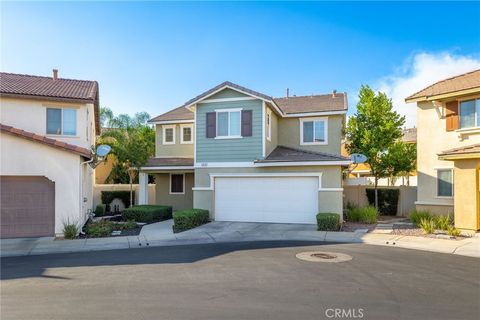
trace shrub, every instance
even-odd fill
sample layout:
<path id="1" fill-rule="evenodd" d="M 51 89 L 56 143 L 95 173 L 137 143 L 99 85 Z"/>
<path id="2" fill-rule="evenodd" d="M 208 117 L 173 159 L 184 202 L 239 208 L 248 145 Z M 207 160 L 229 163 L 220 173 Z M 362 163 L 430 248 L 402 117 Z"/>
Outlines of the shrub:
<path id="1" fill-rule="evenodd" d="M 420 228 L 422 228 L 423 229 L 425 233 L 430 234 L 434 233 L 436 226 L 434 219 L 430 218 L 421 218 L 419 224 Z"/>
<path id="2" fill-rule="evenodd" d="M 187 210 L 178 211 L 173 214 L 174 225 L 173 226 L 173 230 L 175 233 L 180 232 L 194 228 L 209 222 L 209 211 L 202 209 L 191 209 Z"/>
<path id="3" fill-rule="evenodd" d="M 376 223 L 379 215 L 378 211 L 375 207 L 371 206 L 367 206 L 365 207 L 354 207 L 348 210 L 347 213 L 347 219 L 348 221 L 357 222 L 367 223 L 371 224 L 372 223 Z"/>
<path id="4" fill-rule="evenodd" d="M 137 228 L 137 224 L 135 220 L 129 220 L 123 224 L 123 229 L 129 230 Z"/>
<path id="5" fill-rule="evenodd" d="M 110 210 L 110 205 L 113 200 L 117 198 L 121 200 L 126 208 L 130 207 L 130 191 L 102 191 L 101 193 L 101 197 L 102 203 L 107 205 L 106 211 L 109 212 Z M 134 203 L 135 201 L 135 192 L 133 192 L 132 197 Z"/>
<path id="6" fill-rule="evenodd" d="M 448 235 L 455 237 L 457 237 L 461 235 L 461 231 L 453 226 L 451 225 L 450 224 L 447 228 L 447 231 Z"/>
<path id="7" fill-rule="evenodd" d="M 436 224 L 436 228 L 442 230 L 448 230 L 448 227 L 451 226 L 452 222 L 450 215 L 449 213 L 447 216 L 436 216 L 434 219 Z"/>
<path id="8" fill-rule="evenodd" d="M 113 224 L 111 221 L 105 220 L 99 220 L 101 221 L 94 222 L 87 224 L 86 228 L 86 232 L 87 236 L 92 237 L 103 237 L 108 236 L 112 233 L 113 229 Z"/>
<path id="9" fill-rule="evenodd" d="M 122 219 L 126 221 L 130 220 L 134 220 L 137 222 L 142 222 L 149 223 L 161 221 L 173 218 L 172 217 L 172 206 L 150 205 L 134 205 L 133 207 L 129 208 L 123 210 L 122 215 Z"/>
<path id="10" fill-rule="evenodd" d="M 68 221 L 63 223 L 63 230 L 64 238 L 67 239 L 75 239 L 79 232 L 79 229 L 76 223 L 71 223 Z"/>
<path id="11" fill-rule="evenodd" d="M 106 214 L 106 209 L 107 205 L 105 204 L 98 204 L 96 207 L 95 212 L 95 216 L 105 216 Z"/>
<path id="12" fill-rule="evenodd" d="M 409 217 L 410 221 L 416 225 L 418 226 L 422 218 L 429 219 L 432 217 L 430 211 L 426 210 L 414 210 L 410 212 Z"/>
<path id="13" fill-rule="evenodd" d="M 340 219 L 340 215 L 335 213 L 318 213 L 316 216 L 318 230 L 321 231 L 337 231 L 339 230 L 341 226 Z"/>
<path id="14" fill-rule="evenodd" d="M 397 213 L 398 201 L 400 192 L 399 189 L 378 189 L 378 211 L 384 215 L 396 215 Z M 370 189 L 366 189 L 366 194 L 368 199 L 369 205 L 374 206 L 375 204 L 375 189 Z"/>

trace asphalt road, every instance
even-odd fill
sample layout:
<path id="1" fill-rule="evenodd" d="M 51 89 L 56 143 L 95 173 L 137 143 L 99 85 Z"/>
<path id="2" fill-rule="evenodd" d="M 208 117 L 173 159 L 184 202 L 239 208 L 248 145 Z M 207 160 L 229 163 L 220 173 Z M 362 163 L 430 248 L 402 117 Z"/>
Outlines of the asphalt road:
<path id="1" fill-rule="evenodd" d="M 299 242 L 259 242 L 163 247 L 95 252 L 6 258 L 1 260 L 1 319 L 90 319 L 337 319 L 480 319 L 480 259 L 394 248 L 353 244 L 326 244 Z M 309 262 L 296 259 L 296 253 L 313 250 L 334 251 L 351 255 L 353 260 L 341 263 Z"/>

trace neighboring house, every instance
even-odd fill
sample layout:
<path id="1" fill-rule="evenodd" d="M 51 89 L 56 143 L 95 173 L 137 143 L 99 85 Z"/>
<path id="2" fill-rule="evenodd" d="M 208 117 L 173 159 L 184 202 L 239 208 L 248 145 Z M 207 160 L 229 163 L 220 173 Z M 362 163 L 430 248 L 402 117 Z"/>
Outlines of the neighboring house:
<path id="1" fill-rule="evenodd" d="M 0 73 L 0 87 L 1 157 L 0 176 L 1 198 L 0 214 L 2 238 L 48 236 L 61 235 L 64 222 L 83 224 L 92 205 L 93 169 L 86 163 L 92 159 L 91 148 L 95 143 L 96 134 L 99 130 L 99 101 L 98 84 L 94 81 L 73 80 L 58 78 L 56 69 L 51 77 L 45 77 L 7 73 Z"/>
<path id="2" fill-rule="evenodd" d="M 175 210 L 190 208 L 201 208 L 209 210 L 213 219 L 223 221 L 279 222 L 288 223 L 316 223 L 315 216 L 318 212 L 342 213 L 342 169 L 351 163 L 348 158 L 340 156 L 342 130 L 344 126 L 347 109 L 347 96 L 343 93 L 294 97 L 274 98 L 229 82 L 225 82 L 192 99 L 180 107 L 150 120 L 156 130 L 156 154 L 143 169 L 140 175 L 140 203 L 148 203 L 147 188 L 147 174 L 154 175 L 156 183 L 156 203 L 172 205 Z"/>
<path id="3" fill-rule="evenodd" d="M 363 163 L 355 166 L 351 169 L 345 182 L 351 185 L 374 185 L 374 179 L 371 173 L 371 169 L 369 165 L 365 163 Z M 415 186 L 417 185 L 417 175 L 416 171 L 412 171 L 408 176 L 404 177 L 399 177 L 394 180 L 394 185 L 398 186 L 402 185 Z M 417 128 L 408 128 L 401 131 L 403 132 L 402 140 L 406 143 L 412 144 L 416 144 L 417 140 Z M 378 180 L 378 185 L 383 186 L 388 186 L 392 184 L 391 178 L 382 178 Z M 345 147 L 345 141 L 342 141 L 342 155 L 348 157 L 349 154 Z"/>
<path id="4" fill-rule="evenodd" d="M 417 102 L 417 147 L 418 195 L 416 205 L 417 209 L 427 209 L 440 214 L 454 213 L 456 227 L 463 229 L 476 230 L 480 229 L 479 179 L 480 159 L 480 69 L 440 81 L 406 98 L 406 103 Z"/>

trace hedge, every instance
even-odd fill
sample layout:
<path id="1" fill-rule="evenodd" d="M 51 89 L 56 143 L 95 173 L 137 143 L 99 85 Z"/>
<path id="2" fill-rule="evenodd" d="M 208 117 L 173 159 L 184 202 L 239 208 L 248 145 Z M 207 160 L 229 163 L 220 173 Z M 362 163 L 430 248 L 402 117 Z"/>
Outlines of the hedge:
<path id="1" fill-rule="evenodd" d="M 340 215 L 335 213 L 319 213 L 316 215 L 318 230 L 323 231 L 336 231 L 340 230 L 341 224 L 340 219 Z"/>
<path id="2" fill-rule="evenodd" d="M 113 200 L 117 198 L 121 200 L 126 208 L 130 208 L 130 191 L 102 191 L 101 193 L 101 197 L 102 203 L 107 205 L 106 211 L 109 212 L 110 210 L 110 205 Z M 133 202 L 135 203 L 135 192 L 133 192 L 132 195 Z"/>
<path id="3" fill-rule="evenodd" d="M 187 210 L 178 211 L 173 214 L 174 225 L 173 226 L 173 230 L 175 233 L 180 232 L 194 228 L 209 222 L 209 211 L 202 209 L 191 209 Z"/>
<path id="4" fill-rule="evenodd" d="M 400 191 L 399 189 L 385 189 L 381 188 L 383 189 L 378 189 L 378 209 L 381 214 L 386 215 L 396 215 L 397 213 L 398 203 Z M 375 189 L 366 189 L 366 194 L 370 205 L 375 206 Z"/>
<path id="5" fill-rule="evenodd" d="M 95 213 L 94 211 L 96 217 L 97 216 L 105 216 L 106 214 L 106 209 L 107 205 L 105 204 L 99 204 L 96 206 Z"/>
<path id="6" fill-rule="evenodd" d="M 172 218 L 172 206 L 152 205 L 135 205 L 122 211 L 122 219 L 126 221 L 130 220 L 134 220 L 137 222 L 151 223 L 166 220 Z"/>

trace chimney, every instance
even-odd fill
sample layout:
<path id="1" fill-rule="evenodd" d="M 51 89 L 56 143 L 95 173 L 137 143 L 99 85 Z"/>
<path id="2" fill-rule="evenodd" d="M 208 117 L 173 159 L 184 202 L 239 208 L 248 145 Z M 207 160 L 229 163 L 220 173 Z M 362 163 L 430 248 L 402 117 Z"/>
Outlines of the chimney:
<path id="1" fill-rule="evenodd" d="M 58 78 L 58 69 L 53 69 L 53 78 L 52 76 L 53 80 L 57 80 Z"/>
<path id="2" fill-rule="evenodd" d="M 337 90 L 333 90 L 333 92 L 332 97 L 335 98 L 336 96 Z"/>
<path id="3" fill-rule="evenodd" d="M 286 98 L 289 98 L 289 88 L 286 88 Z"/>

